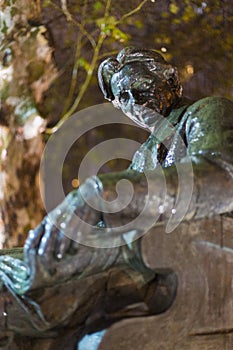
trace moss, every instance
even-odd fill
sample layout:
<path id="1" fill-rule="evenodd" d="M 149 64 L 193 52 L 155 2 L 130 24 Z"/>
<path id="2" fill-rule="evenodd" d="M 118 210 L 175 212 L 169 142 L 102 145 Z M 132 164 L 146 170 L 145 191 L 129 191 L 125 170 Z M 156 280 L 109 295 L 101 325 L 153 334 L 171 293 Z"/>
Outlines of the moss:
<path id="1" fill-rule="evenodd" d="M 9 97 L 9 86 L 10 85 L 6 84 L 5 85 L 1 91 L 1 100 L 4 101 Z"/>
<path id="2" fill-rule="evenodd" d="M 30 62 L 27 68 L 29 75 L 29 82 L 30 84 L 39 79 L 44 73 L 45 67 L 44 68 L 44 63 L 38 60 L 32 62 Z"/>
<path id="3" fill-rule="evenodd" d="M 29 118 L 36 114 L 38 114 L 35 104 L 33 100 L 27 97 L 24 98 L 26 99 L 22 99 L 22 100 L 17 106 L 15 109 L 16 121 L 18 125 L 23 126 Z"/>

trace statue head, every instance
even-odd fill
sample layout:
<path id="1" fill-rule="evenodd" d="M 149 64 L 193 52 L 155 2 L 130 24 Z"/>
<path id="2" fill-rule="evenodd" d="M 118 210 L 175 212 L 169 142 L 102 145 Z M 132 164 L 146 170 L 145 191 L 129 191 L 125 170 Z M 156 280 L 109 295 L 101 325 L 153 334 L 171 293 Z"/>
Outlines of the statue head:
<path id="1" fill-rule="evenodd" d="M 153 50 L 140 49 L 132 47 L 127 47 L 120 51 L 116 58 L 111 57 L 102 62 L 98 71 L 98 77 L 100 86 L 105 98 L 111 101 L 115 107 L 119 108 L 127 115 L 137 123 L 145 127 L 149 127 L 153 125 L 156 113 L 165 117 L 167 116 L 180 99 L 182 94 L 182 88 L 179 79 L 177 69 L 171 65 L 167 63 L 161 55 L 157 51 Z"/>

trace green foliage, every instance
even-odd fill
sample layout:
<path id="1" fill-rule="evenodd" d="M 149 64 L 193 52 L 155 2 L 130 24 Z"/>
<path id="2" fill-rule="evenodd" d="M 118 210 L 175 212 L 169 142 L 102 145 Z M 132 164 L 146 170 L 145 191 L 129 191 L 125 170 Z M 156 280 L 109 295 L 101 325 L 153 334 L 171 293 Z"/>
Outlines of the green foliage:
<path id="1" fill-rule="evenodd" d="M 102 31 L 108 35 L 110 35 L 112 30 L 116 27 L 117 23 L 117 20 L 115 16 L 110 16 L 106 18 L 105 17 L 99 18 L 96 21 L 97 27 L 99 27 L 101 31 Z"/>
<path id="2" fill-rule="evenodd" d="M 103 17 L 96 20 L 96 26 L 100 28 L 101 32 L 105 34 L 109 37 L 120 42 L 125 43 L 129 40 L 130 36 L 129 34 L 119 28 L 119 22 L 115 16 L 110 16 L 107 18 Z M 137 27 L 138 25 L 138 21 L 136 25 Z"/>
<path id="3" fill-rule="evenodd" d="M 175 2 L 172 2 L 169 7 L 170 12 L 173 14 L 177 14 L 179 12 L 179 8 Z"/>
<path id="4" fill-rule="evenodd" d="M 97 12 L 102 10 L 103 8 L 103 4 L 99 1 L 95 1 L 94 6 L 94 10 L 97 11 Z"/>
<path id="5" fill-rule="evenodd" d="M 144 26 L 143 22 L 141 21 L 143 20 L 138 20 L 140 19 L 134 21 L 134 23 L 135 27 L 139 29 L 142 29 Z"/>
<path id="6" fill-rule="evenodd" d="M 126 44 L 128 40 L 129 42 L 130 36 L 130 35 L 125 32 L 124 32 L 118 28 L 113 28 L 112 32 L 111 36 L 112 34 L 113 39 L 114 39 L 122 43 L 125 43 Z"/>
<path id="7" fill-rule="evenodd" d="M 51 0 L 44 0 L 42 3 L 42 7 L 45 8 L 50 6 L 51 4 Z"/>
<path id="8" fill-rule="evenodd" d="M 78 65 L 83 68 L 84 68 L 87 73 L 89 72 L 90 68 L 90 63 L 83 57 L 79 57 L 77 60 Z"/>

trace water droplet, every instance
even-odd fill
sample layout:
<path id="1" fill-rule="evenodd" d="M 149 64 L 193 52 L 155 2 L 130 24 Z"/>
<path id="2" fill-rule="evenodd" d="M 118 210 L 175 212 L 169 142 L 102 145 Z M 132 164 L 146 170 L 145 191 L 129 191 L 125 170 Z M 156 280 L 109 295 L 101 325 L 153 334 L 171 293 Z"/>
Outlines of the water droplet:
<path id="1" fill-rule="evenodd" d="M 34 230 L 30 229 L 32 230 L 29 230 L 29 238 L 32 239 L 35 237 Z"/>
<path id="2" fill-rule="evenodd" d="M 60 225 L 61 228 L 64 229 L 66 228 L 66 223 L 64 222 L 63 221 Z"/>
<path id="3" fill-rule="evenodd" d="M 39 256 L 43 255 L 44 251 L 42 248 L 39 248 L 38 253 Z"/>
<path id="4" fill-rule="evenodd" d="M 47 237 L 43 236 L 41 240 L 41 242 L 43 245 L 47 243 Z"/>
<path id="5" fill-rule="evenodd" d="M 48 231 L 51 229 L 51 224 L 50 223 L 46 223 L 45 226 L 45 230 Z"/>
<path id="6" fill-rule="evenodd" d="M 159 207 L 159 212 L 160 214 L 164 213 L 164 207 L 165 206 L 161 205 Z"/>

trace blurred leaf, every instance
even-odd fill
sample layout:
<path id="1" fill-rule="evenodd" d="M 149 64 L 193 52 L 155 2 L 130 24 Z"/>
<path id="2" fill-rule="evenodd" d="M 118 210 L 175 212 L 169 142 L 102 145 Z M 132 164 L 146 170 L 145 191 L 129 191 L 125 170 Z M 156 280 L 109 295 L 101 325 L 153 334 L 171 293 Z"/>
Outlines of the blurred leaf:
<path id="1" fill-rule="evenodd" d="M 176 3 L 171 3 L 169 7 L 170 12 L 173 14 L 177 14 L 179 12 L 179 8 Z"/>
<path id="2" fill-rule="evenodd" d="M 117 20 L 116 21 L 116 17 L 112 16 L 111 16 L 106 19 L 104 17 L 96 19 L 96 24 L 101 30 L 102 31 L 108 34 L 114 28 L 115 28 Z"/>
<path id="3" fill-rule="evenodd" d="M 51 0 L 44 0 L 42 3 L 42 7 L 45 8 L 50 6 L 51 4 Z"/>
<path id="4" fill-rule="evenodd" d="M 105 33 L 110 37 L 120 42 L 125 43 L 129 40 L 130 36 L 130 35 L 118 28 L 117 24 L 117 20 L 115 16 L 109 16 L 107 19 L 107 20 L 104 18 L 100 18 L 96 20 L 97 27 L 98 26 L 101 30 L 101 31 Z"/>
<path id="5" fill-rule="evenodd" d="M 142 21 L 140 20 L 136 20 L 133 22 L 135 26 L 139 29 L 142 29 L 143 27 L 144 26 Z"/>
<path id="6" fill-rule="evenodd" d="M 129 39 L 130 38 L 129 34 L 124 33 L 124 32 L 117 28 L 114 28 L 112 31 L 112 37 L 120 42 L 122 42 L 126 43 Z"/>
<path id="7" fill-rule="evenodd" d="M 177 18 L 174 18 L 172 21 L 172 23 L 177 24 L 181 24 L 182 22 L 182 20 Z"/>
<path id="8" fill-rule="evenodd" d="M 94 4 L 94 9 L 95 11 L 99 11 L 103 9 L 103 5 L 100 1 L 96 1 Z"/>
<path id="9" fill-rule="evenodd" d="M 223 16 L 222 15 L 218 15 L 217 17 L 216 15 L 216 21 L 218 22 L 222 22 L 223 20 Z"/>
<path id="10" fill-rule="evenodd" d="M 79 57 L 81 58 L 77 58 L 79 59 L 77 60 L 79 65 L 80 65 L 80 67 L 84 68 L 86 71 L 87 73 L 90 69 L 90 65 L 88 61 L 83 57 Z"/>
<path id="11" fill-rule="evenodd" d="M 196 16 L 196 15 L 191 5 L 188 5 L 188 7 L 187 5 L 183 14 L 182 19 L 184 22 L 188 22 L 193 18 Z"/>
<path id="12" fill-rule="evenodd" d="M 170 14 L 167 12 L 162 12 L 161 15 L 161 17 L 165 19 L 170 17 Z"/>

